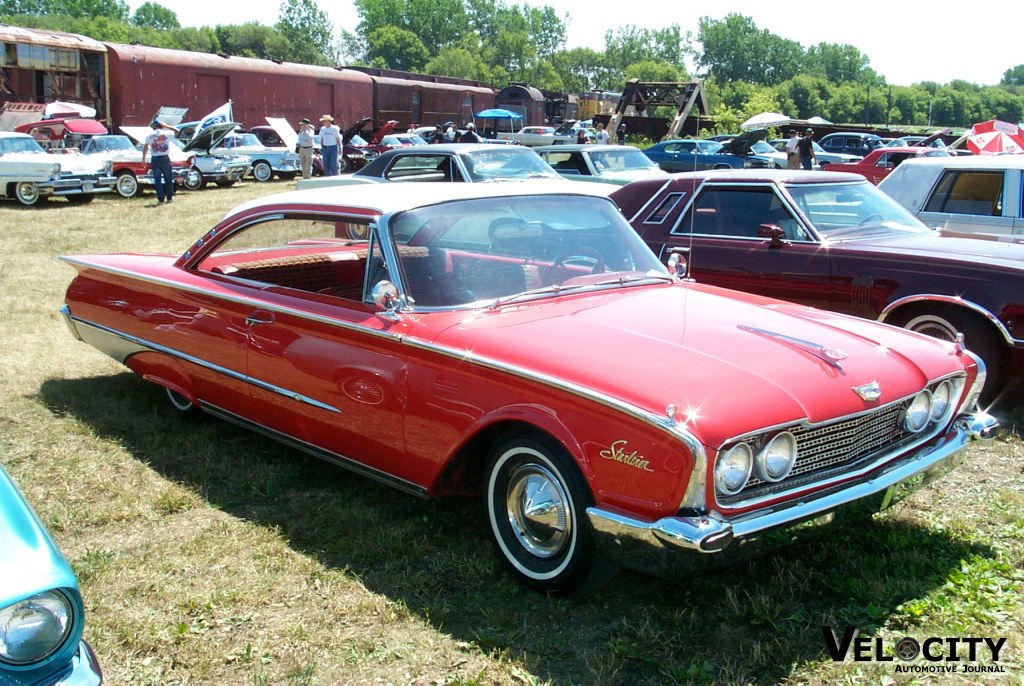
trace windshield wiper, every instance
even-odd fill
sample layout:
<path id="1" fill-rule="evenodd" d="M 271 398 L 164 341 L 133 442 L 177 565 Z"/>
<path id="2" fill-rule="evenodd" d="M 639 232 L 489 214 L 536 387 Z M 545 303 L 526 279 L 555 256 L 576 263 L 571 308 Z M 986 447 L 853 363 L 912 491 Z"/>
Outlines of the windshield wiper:
<path id="1" fill-rule="evenodd" d="M 578 290 L 589 287 L 592 284 L 575 284 L 566 286 L 555 284 L 501 297 L 494 300 L 488 307 L 488 309 L 493 309 L 506 304 L 522 300 L 528 300 L 549 295 L 555 295 L 567 292 Z"/>

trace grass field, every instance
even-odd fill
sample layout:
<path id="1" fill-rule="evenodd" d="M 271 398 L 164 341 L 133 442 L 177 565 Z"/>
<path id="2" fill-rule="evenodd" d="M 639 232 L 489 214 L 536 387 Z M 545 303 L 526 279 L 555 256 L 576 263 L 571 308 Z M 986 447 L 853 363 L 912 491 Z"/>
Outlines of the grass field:
<path id="1" fill-rule="evenodd" d="M 1001 439 L 972 447 L 966 466 L 872 522 L 720 572 L 674 584 L 624 572 L 593 596 L 555 601 L 521 588 L 501 567 L 487 540 L 480 503 L 474 500 L 422 502 L 213 419 L 185 420 L 174 414 L 160 391 L 69 334 L 57 313 L 73 272 L 57 255 L 128 250 L 180 252 L 236 203 L 293 186 L 279 182 L 179 194 L 173 206 L 155 207 L 153 194 L 131 200 L 105 196 L 84 207 L 56 199 L 37 209 L 0 204 L 3 250 L 0 260 L 0 383 L 0 460 L 52 531 L 80 578 L 88 612 L 86 633 L 110 684 L 417 684 L 546 684 L 568 686 L 695 684 L 834 684 L 953 683 L 1024 684 L 1024 451 L 1021 402 L 1002 401 L 994 410 L 1012 430 Z M 982 648 L 977 662 L 881 661 L 830 658 L 822 626 L 879 640 L 889 656 L 900 638 L 1006 638 L 996 664 Z M 962 673 L 963 664 L 1002 666 L 1004 673 Z M 956 674 L 896 669 L 913 667 L 954 666 Z"/>

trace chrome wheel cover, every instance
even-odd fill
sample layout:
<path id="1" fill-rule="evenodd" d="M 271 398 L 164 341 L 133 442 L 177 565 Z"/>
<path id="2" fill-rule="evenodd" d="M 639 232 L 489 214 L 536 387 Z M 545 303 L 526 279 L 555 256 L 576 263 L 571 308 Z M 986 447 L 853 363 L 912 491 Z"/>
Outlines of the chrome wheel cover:
<path id="1" fill-rule="evenodd" d="M 552 471 L 541 465 L 527 464 L 519 467 L 510 475 L 506 497 L 506 511 L 512 531 L 521 546 L 531 554 L 539 558 L 551 558 L 563 551 L 572 540 L 572 517 L 569 508 L 570 500 L 562 484 Z"/>

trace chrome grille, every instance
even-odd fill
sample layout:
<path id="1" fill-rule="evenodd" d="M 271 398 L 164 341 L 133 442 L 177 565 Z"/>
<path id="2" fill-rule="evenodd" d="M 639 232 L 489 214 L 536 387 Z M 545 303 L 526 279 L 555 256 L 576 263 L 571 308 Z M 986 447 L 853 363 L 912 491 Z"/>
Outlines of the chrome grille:
<path id="1" fill-rule="evenodd" d="M 797 438 L 798 456 L 790 475 L 780 483 L 765 482 L 753 475 L 744 489 L 732 498 L 719 498 L 725 502 L 733 502 L 792 488 L 855 466 L 880 454 L 897 449 L 902 443 L 921 437 L 904 430 L 901 419 L 903 412 L 910 403 L 909 399 L 866 414 L 823 426 L 794 426 L 787 429 Z M 755 454 L 759 447 L 755 436 L 749 441 Z"/>

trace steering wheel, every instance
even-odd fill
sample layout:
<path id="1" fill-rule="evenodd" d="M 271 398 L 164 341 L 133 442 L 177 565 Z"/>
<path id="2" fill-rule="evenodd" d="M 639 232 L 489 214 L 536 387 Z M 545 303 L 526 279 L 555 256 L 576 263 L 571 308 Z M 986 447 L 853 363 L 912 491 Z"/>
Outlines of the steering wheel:
<path id="1" fill-rule="evenodd" d="M 604 259 L 600 252 L 593 248 L 584 246 L 563 250 L 553 261 L 554 266 L 559 267 L 581 266 L 590 268 L 590 273 L 595 274 L 603 272 L 605 267 Z"/>

